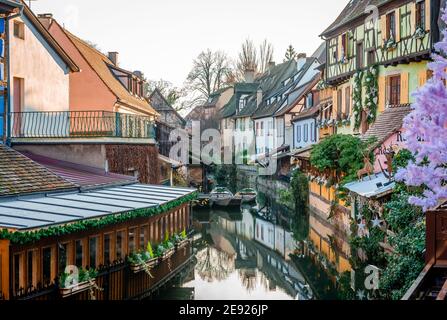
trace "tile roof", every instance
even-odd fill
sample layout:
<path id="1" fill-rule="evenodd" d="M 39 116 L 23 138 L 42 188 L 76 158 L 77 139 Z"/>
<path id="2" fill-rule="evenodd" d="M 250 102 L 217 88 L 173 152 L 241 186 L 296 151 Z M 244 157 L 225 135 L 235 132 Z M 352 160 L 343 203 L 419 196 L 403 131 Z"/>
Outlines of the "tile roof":
<path id="1" fill-rule="evenodd" d="M 156 88 L 151 94 L 149 97 L 150 105 L 158 112 L 165 111 L 172 112 L 176 115 L 178 119 L 185 123 L 185 119 L 176 111 L 166 99 L 159 89 Z"/>
<path id="2" fill-rule="evenodd" d="M 373 6 L 378 7 L 394 0 L 350 0 L 349 2 L 336 19 L 328 28 L 322 32 L 321 36 L 326 36 L 335 31 L 339 28 L 362 16 L 368 14 L 364 12 L 368 6 Z"/>
<path id="3" fill-rule="evenodd" d="M 295 89 L 288 94 L 287 101 L 288 103 L 283 107 L 277 110 L 275 116 L 279 116 L 283 115 L 288 112 L 295 107 L 298 102 L 315 87 L 320 79 L 320 74 L 318 73 L 308 82 Z M 289 101 L 289 100 L 292 96 L 293 101 Z"/>
<path id="4" fill-rule="evenodd" d="M 0 145 L 0 197 L 4 197 L 35 193 L 75 189 L 76 185 L 58 176 L 46 168 L 40 165 L 16 151 L 3 145 Z"/>
<path id="5" fill-rule="evenodd" d="M 76 185 L 81 187 L 81 189 L 88 189 L 116 185 L 123 185 L 138 182 L 136 177 L 104 172 L 104 170 L 59 160 L 29 153 L 22 153 L 26 156 L 37 163 L 43 166 L 60 177 Z"/>
<path id="6" fill-rule="evenodd" d="M 367 140 L 371 137 L 377 137 L 377 145 L 382 143 L 393 134 L 397 131 L 402 128 L 404 118 L 410 113 L 412 109 L 410 105 L 406 104 L 404 105 L 394 106 L 390 106 L 381 114 L 377 118 L 375 122 L 372 126 L 362 137 L 363 140 Z"/>
<path id="7" fill-rule="evenodd" d="M 130 93 L 114 75 L 110 69 L 110 67 L 114 67 L 114 65 L 110 59 L 99 51 L 93 48 L 84 41 L 63 28 L 64 31 L 72 42 L 77 48 L 81 54 L 113 94 L 117 97 L 118 101 L 124 104 L 135 108 L 144 113 L 154 115 L 158 115 L 156 111 L 152 107 L 145 99 L 141 99 L 134 96 Z"/>
<path id="8" fill-rule="evenodd" d="M 301 112 L 294 118 L 293 117 L 292 122 L 296 122 L 297 121 L 315 116 L 319 113 L 320 107 L 320 105 L 305 109 Z"/>

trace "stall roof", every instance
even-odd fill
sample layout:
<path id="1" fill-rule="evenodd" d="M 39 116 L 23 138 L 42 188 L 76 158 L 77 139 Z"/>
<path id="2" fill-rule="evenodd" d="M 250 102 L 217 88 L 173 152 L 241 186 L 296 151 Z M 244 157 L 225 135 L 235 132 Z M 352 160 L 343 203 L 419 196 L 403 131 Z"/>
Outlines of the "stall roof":
<path id="1" fill-rule="evenodd" d="M 92 191 L 79 193 L 49 194 L 45 196 L 23 197 L 13 200 L 0 202 L 0 227 L 14 229 L 19 231 L 24 230 L 47 227 L 55 225 L 66 224 L 81 220 L 88 219 L 99 218 L 109 215 L 127 212 L 132 210 L 149 208 L 158 206 L 190 194 L 196 189 L 168 187 L 155 185 L 133 184 L 131 185 L 99 189 Z"/>
<path id="2" fill-rule="evenodd" d="M 370 177 L 366 177 L 361 181 L 357 181 L 346 184 L 344 187 L 352 192 L 364 197 L 369 198 L 377 198 L 386 194 L 387 194 L 393 190 L 395 186 L 395 182 L 391 181 L 382 173 L 376 174 Z"/>

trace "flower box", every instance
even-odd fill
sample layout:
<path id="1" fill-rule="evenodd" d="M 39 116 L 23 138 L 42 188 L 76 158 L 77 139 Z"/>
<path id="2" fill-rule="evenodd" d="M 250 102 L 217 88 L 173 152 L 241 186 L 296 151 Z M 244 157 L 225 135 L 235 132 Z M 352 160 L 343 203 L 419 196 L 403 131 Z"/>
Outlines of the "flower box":
<path id="1" fill-rule="evenodd" d="M 146 269 L 147 268 L 151 268 L 155 266 L 158 262 L 158 258 L 154 258 L 144 263 L 138 264 L 130 264 L 130 268 L 134 273 L 138 273 Z"/>
<path id="2" fill-rule="evenodd" d="M 74 295 L 81 292 L 85 291 L 95 286 L 95 279 L 90 279 L 92 280 L 82 282 L 77 284 L 74 284 L 65 288 L 60 288 L 59 291 L 61 295 L 63 298 Z"/>
<path id="3" fill-rule="evenodd" d="M 177 250 L 182 248 L 186 246 L 190 243 L 190 240 L 188 239 L 184 239 L 186 240 L 183 240 L 175 244 L 175 249 Z"/>
<path id="4" fill-rule="evenodd" d="M 175 248 L 171 248 L 173 249 L 170 249 L 164 252 L 162 256 L 159 258 L 162 260 L 166 260 L 170 258 L 175 252 Z"/>

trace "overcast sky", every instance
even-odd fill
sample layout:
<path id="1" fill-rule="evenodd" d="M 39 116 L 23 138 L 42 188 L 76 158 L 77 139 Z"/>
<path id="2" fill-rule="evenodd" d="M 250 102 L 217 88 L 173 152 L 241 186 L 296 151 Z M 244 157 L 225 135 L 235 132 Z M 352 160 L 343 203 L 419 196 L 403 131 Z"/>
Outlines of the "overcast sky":
<path id="1" fill-rule="evenodd" d="M 192 60 L 203 50 L 209 48 L 213 50 L 222 50 L 231 56 L 236 57 L 242 43 L 247 36 L 259 44 L 265 37 L 274 45 L 276 62 L 282 62 L 286 48 L 291 43 L 297 51 L 312 54 L 322 41 L 318 36 L 337 16 L 349 0 L 157 0 L 32 0 L 32 8 L 35 13 L 52 13 L 56 19 L 68 29 L 80 37 L 97 44 L 103 52 L 116 51 L 120 53 L 120 66 L 130 70 L 142 70 L 147 78 L 156 80 L 162 78 L 171 82 L 178 86 L 182 85 L 192 65 Z"/>

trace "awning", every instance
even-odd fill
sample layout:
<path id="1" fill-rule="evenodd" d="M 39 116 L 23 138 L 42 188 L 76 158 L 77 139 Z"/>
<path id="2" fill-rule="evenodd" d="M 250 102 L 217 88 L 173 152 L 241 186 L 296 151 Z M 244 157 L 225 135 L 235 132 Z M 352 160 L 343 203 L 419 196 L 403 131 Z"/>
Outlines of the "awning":
<path id="1" fill-rule="evenodd" d="M 72 223 L 80 220 L 100 218 L 110 215 L 129 212 L 135 210 L 156 207 L 184 197 L 196 191 L 195 189 L 170 187 L 155 185 L 134 184 L 125 186 L 104 188 L 82 193 L 56 193 L 45 196 L 37 197 L 25 197 L 14 200 L 0 202 L 0 228 L 14 229 L 19 231 Z"/>
<path id="2" fill-rule="evenodd" d="M 378 198 L 390 193 L 395 188 L 395 182 L 390 180 L 385 177 L 383 173 L 379 173 L 381 174 L 376 174 L 370 177 L 366 177 L 361 181 L 352 182 L 345 185 L 344 187 L 350 191 L 363 197 L 370 198 Z"/>

